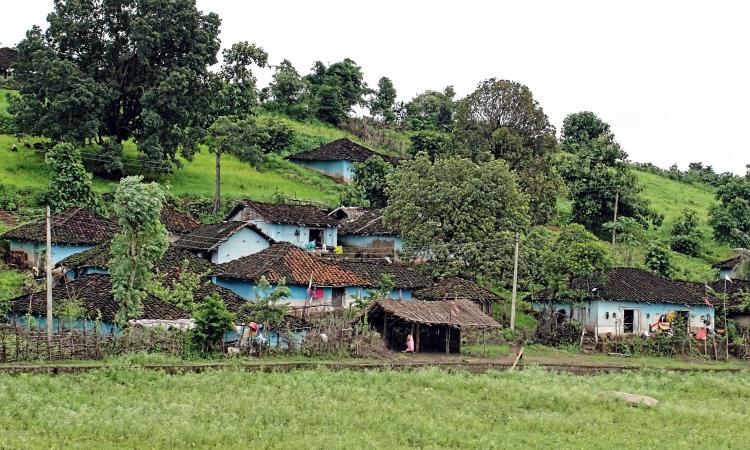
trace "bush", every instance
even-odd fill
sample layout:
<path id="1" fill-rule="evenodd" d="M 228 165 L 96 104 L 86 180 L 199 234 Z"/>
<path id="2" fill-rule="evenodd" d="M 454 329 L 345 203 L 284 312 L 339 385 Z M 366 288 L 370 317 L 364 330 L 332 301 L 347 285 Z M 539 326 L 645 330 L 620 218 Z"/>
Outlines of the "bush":
<path id="1" fill-rule="evenodd" d="M 225 304 L 218 295 L 212 294 L 204 299 L 204 301 L 198 306 L 194 315 L 195 327 L 193 330 L 193 342 L 199 350 L 205 353 L 209 353 L 215 349 L 217 345 L 221 342 L 226 332 L 233 329 L 235 317 L 228 309 Z"/>
<path id="2" fill-rule="evenodd" d="M 17 127 L 15 121 L 13 117 L 7 116 L 0 116 L 0 134 L 7 134 L 11 135 L 17 133 Z"/>

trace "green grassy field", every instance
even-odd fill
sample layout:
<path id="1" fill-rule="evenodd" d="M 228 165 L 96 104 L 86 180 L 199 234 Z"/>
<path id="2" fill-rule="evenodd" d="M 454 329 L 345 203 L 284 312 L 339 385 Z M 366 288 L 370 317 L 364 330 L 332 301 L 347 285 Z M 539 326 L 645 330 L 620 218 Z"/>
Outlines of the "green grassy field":
<path id="1" fill-rule="evenodd" d="M 296 371 L 288 373 L 249 373 L 232 370 L 173 376 L 133 369 L 112 369 L 71 376 L 26 375 L 0 375 L 0 446 L 7 448 L 249 448 L 675 448 L 724 448 L 741 446 L 750 439 L 747 418 L 750 408 L 750 378 L 745 374 L 682 374 L 652 371 L 584 377 L 549 373 L 541 370 L 482 374 L 448 373 L 434 369 L 409 372 L 382 371 Z M 617 390 L 653 396 L 662 402 L 655 408 L 631 407 L 617 400 L 599 398 L 601 392 Z"/>

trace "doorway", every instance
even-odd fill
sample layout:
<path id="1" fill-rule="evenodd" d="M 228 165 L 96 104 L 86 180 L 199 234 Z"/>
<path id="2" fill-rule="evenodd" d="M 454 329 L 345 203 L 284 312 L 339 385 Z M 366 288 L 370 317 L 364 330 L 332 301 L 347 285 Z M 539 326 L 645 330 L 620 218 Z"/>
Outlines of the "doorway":
<path id="1" fill-rule="evenodd" d="M 332 307 L 344 307 L 345 292 L 345 288 L 332 288 Z"/>
<path id="2" fill-rule="evenodd" d="M 310 229 L 309 232 L 309 241 L 315 243 L 315 247 L 318 248 L 322 248 L 323 245 L 324 231 L 323 229 Z"/>
<path id="3" fill-rule="evenodd" d="M 635 310 L 631 309 L 623 309 L 623 333 L 634 333 L 635 329 Z"/>

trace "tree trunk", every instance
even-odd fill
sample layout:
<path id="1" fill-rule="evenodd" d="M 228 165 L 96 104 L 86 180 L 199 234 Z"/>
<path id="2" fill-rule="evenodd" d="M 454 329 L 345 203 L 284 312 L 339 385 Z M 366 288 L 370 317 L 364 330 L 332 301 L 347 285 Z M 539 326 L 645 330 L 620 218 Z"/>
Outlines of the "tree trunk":
<path id="1" fill-rule="evenodd" d="M 216 153 L 215 174 L 215 191 L 213 213 L 215 214 L 219 212 L 221 205 L 221 195 L 220 191 L 221 179 L 221 153 L 217 151 Z"/>

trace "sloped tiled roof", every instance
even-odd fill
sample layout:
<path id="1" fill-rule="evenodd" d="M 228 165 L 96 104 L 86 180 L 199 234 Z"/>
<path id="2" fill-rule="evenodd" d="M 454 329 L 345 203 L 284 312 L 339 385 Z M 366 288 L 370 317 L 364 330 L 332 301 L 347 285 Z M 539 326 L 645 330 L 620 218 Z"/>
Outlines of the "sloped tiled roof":
<path id="1" fill-rule="evenodd" d="M 208 261 L 195 255 L 189 251 L 175 247 L 173 243 L 166 251 L 162 258 L 156 263 L 155 268 L 164 273 L 176 268 L 181 268 L 183 261 L 187 260 L 189 264 L 189 269 L 197 273 L 202 273 L 210 270 L 213 265 Z M 110 248 L 110 243 L 106 242 L 86 251 L 69 256 L 58 263 L 59 266 L 63 266 L 69 270 L 74 270 L 89 267 L 93 267 L 103 269 L 108 269 L 111 257 Z"/>
<path id="2" fill-rule="evenodd" d="M 357 214 L 341 220 L 339 224 L 339 235 L 354 235 L 363 236 L 384 235 L 391 236 L 398 235 L 399 232 L 397 227 L 388 226 L 384 223 L 382 209 L 366 208 L 359 208 Z"/>
<path id="3" fill-rule="evenodd" d="M 328 143 L 314 149 L 304 151 L 288 157 L 287 159 L 305 161 L 320 161 L 347 160 L 355 162 L 363 162 L 373 156 L 379 156 L 387 162 L 394 164 L 399 161 L 395 158 L 385 155 L 379 154 L 369 149 L 346 138 L 342 138 Z"/>
<path id="4" fill-rule="evenodd" d="M 750 281 L 740 280 L 730 280 L 732 281 L 717 280 L 710 284 L 710 287 L 718 293 L 723 293 L 726 285 L 726 292 L 728 296 L 727 304 L 729 312 L 743 312 L 747 313 L 747 311 L 739 311 L 740 307 L 744 303 L 743 298 L 744 295 L 750 294 Z"/>
<path id="5" fill-rule="evenodd" d="M 274 242 L 273 239 L 260 230 L 257 226 L 249 222 L 231 221 L 224 221 L 213 224 L 203 225 L 180 237 L 174 244 L 177 247 L 183 248 L 195 251 L 209 251 L 213 250 L 240 230 L 248 227 L 270 242 Z"/>
<path id="6" fill-rule="evenodd" d="M 201 226 L 201 225 L 198 221 L 179 211 L 170 205 L 164 204 L 161 211 L 160 220 L 164 224 L 168 231 L 174 234 L 187 234 Z"/>
<path id="7" fill-rule="evenodd" d="M 80 299 L 83 303 L 86 317 L 93 319 L 97 317 L 97 311 L 101 312 L 101 318 L 103 322 L 113 322 L 119 308 L 119 304 L 111 294 L 111 278 L 106 275 L 93 275 L 79 278 L 73 281 L 64 281 L 53 286 L 53 296 L 56 304 L 70 298 Z M 142 303 L 143 307 L 142 314 L 138 319 L 150 319 L 171 320 L 191 318 L 188 313 L 174 305 L 162 301 L 152 296 L 147 296 Z M 33 315 L 46 315 L 46 291 L 41 291 L 31 295 L 24 295 L 11 300 L 11 311 L 17 314 L 26 314 L 30 310 Z"/>
<path id="8" fill-rule="evenodd" d="M 97 244 L 110 240 L 118 230 L 118 225 L 89 210 L 81 207 L 74 207 L 52 216 L 51 221 L 52 244 L 86 245 Z M 21 226 L 7 232 L 0 237 L 3 239 L 36 242 L 46 242 L 46 219 L 42 219 Z"/>
<path id="9" fill-rule="evenodd" d="M 741 261 L 741 257 L 742 256 L 738 255 L 731 258 L 725 259 L 727 260 L 720 261 L 712 265 L 712 268 L 718 269 L 729 270 L 733 270 Z"/>
<path id="10" fill-rule="evenodd" d="M 441 300 L 464 299 L 475 301 L 501 301 L 500 297 L 489 290 L 482 287 L 474 282 L 461 278 L 454 277 L 442 280 L 426 288 L 414 292 L 414 296 L 421 299 L 433 301 Z"/>
<path id="11" fill-rule="evenodd" d="M 691 284 L 662 277 L 645 270 L 636 268 L 614 268 L 605 276 L 603 281 L 587 282 L 581 279 L 575 279 L 571 281 L 570 288 L 590 293 L 585 299 L 615 301 L 627 301 L 647 303 L 692 304 L 704 304 L 706 299 L 715 304 L 717 300 L 709 296 Z M 543 300 L 549 298 L 546 290 L 533 295 L 534 299 Z"/>
<path id="12" fill-rule="evenodd" d="M 4 48 L 0 48 L 0 70 L 6 70 L 10 69 L 13 63 L 17 60 L 18 56 L 18 51 L 12 48 L 6 47 L 2 47 Z"/>
<path id="13" fill-rule="evenodd" d="M 432 301 L 412 300 L 402 301 L 390 299 L 378 299 L 370 308 L 370 312 L 381 310 L 393 315 L 405 321 L 430 325 L 450 325 L 460 328 L 499 328 L 500 324 L 486 314 L 475 304 L 468 300 L 444 301 Z M 454 302 L 457 308 L 457 313 L 451 315 L 451 309 Z"/>
<path id="14" fill-rule="evenodd" d="M 214 274 L 223 277 L 256 282 L 263 276 L 271 283 L 276 283 L 283 278 L 288 284 L 305 285 L 309 284 L 311 277 L 313 285 L 322 286 L 371 286 L 370 281 L 336 264 L 314 257 L 309 253 L 289 243 L 277 243 L 257 253 L 229 262 L 216 266 Z"/>
<path id="15" fill-rule="evenodd" d="M 400 289 L 418 289 L 423 288 L 432 284 L 432 279 L 419 271 L 416 267 L 404 264 L 390 264 L 383 262 L 355 261 L 337 261 L 334 263 L 347 270 L 353 272 L 369 281 L 371 285 L 376 286 L 381 280 L 384 275 L 391 277 L 395 284 L 395 288 Z"/>
<path id="16" fill-rule="evenodd" d="M 237 213 L 245 208 L 249 208 L 256 212 L 257 214 L 270 223 L 303 225 L 310 226 L 333 227 L 337 227 L 337 221 L 333 218 L 328 216 L 324 210 L 314 205 L 296 204 L 274 204 L 254 201 L 245 199 L 239 202 L 225 218 L 227 221 Z"/>

